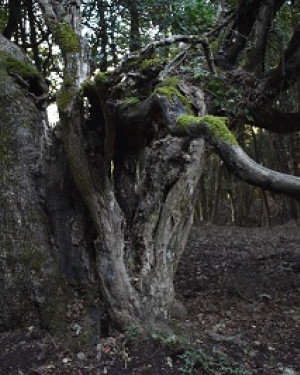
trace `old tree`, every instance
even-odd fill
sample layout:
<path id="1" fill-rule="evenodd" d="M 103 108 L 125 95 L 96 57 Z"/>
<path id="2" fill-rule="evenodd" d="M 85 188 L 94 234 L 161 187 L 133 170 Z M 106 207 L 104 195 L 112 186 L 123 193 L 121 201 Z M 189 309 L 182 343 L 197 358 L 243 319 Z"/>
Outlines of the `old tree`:
<path id="1" fill-rule="evenodd" d="M 286 113 L 281 110 L 278 99 L 294 86 L 300 73 L 300 24 L 294 23 L 285 46 L 270 57 L 269 46 L 276 18 L 282 11 L 299 21 L 297 4 L 282 0 L 207 1 L 215 11 L 210 30 L 176 35 L 171 26 L 155 41 L 143 45 L 136 2 L 103 2 L 111 5 L 116 4 L 128 10 L 129 43 L 130 53 L 119 63 L 107 71 L 107 56 L 103 54 L 100 66 L 90 55 L 90 44 L 82 35 L 82 5 L 79 0 L 45 0 L 17 2 L 1 0 L 0 69 L 1 90 L 0 95 L 0 229 L 1 329 L 34 323 L 53 330 L 64 329 L 72 301 L 82 300 L 79 318 L 84 327 L 84 334 L 101 334 L 101 325 L 106 313 L 119 328 L 167 320 L 175 299 L 173 279 L 191 227 L 199 182 L 204 164 L 204 148 L 213 146 L 231 172 L 252 184 L 297 198 L 300 194 L 300 179 L 269 170 L 251 160 L 241 149 L 231 131 L 247 123 L 281 133 L 300 130 L 300 117 L 298 113 Z M 62 75 L 62 85 L 56 97 L 61 121 L 55 128 L 49 128 L 45 110 L 48 98 L 48 87 L 43 77 L 43 63 L 50 61 L 52 48 L 42 60 L 42 50 L 49 40 L 60 48 L 62 59 L 58 66 Z M 201 63 L 201 74 L 196 78 L 190 73 L 188 59 Z M 212 83 L 222 89 L 222 105 L 214 105 Z M 109 33 L 98 34 L 99 48 L 105 50 Z M 100 25 L 109 27 L 109 18 L 103 19 L 99 10 Z M 27 57 L 16 43 L 28 52 Z"/>

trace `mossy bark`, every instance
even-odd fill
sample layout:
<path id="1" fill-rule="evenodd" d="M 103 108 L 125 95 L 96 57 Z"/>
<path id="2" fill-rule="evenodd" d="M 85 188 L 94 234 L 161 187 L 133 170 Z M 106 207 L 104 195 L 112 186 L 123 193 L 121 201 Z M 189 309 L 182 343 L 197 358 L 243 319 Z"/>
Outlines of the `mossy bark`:
<path id="1" fill-rule="evenodd" d="M 93 267 L 93 230 L 84 204 L 78 194 L 66 167 L 65 156 L 60 140 L 53 135 L 48 127 L 45 113 L 36 106 L 34 99 L 22 85 L 5 71 L 0 69 L 0 249 L 0 300 L 2 308 L 0 314 L 0 330 L 17 328 L 32 325 L 58 332 L 63 332 L 66 337 L 72 337 L 72 324 L 76 323 L 82 326 L 82 334 L 84 334 L 84 324 L 92 320 L 87 319 L 92 311 L 99 311 L 96 326 L 100 324 L 102 309 L 99 304 L 99 292 L 96 273 Z M 73 300 L 84 299 L 85 293 L 89 293 L 90 299 L 87 305 L 83 304 L 82 313 L 76 318 L 76 322 L 69 319 L 68 310 Z M 0 50 L 13 55 L 12 59 L 16 59 L 22 64 L 27 63 L 21 52 L 4 38 L 0 36 Z M 75 340 L 80 341 L 81 332 Z"/>

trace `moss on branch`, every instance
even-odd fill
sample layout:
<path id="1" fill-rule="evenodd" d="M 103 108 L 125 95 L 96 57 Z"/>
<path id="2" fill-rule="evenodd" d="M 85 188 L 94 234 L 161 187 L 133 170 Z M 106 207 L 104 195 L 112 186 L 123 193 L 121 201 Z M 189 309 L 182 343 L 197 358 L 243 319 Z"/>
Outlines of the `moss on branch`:
<path id="1" fill-rule="evenodd" d="M 176 77 L 168 77 L 159 84 L 156 88 L 154 92 L 159 95 L 166 96 L 173 103 L 176 96 L 185 107 L 188 114 L 192 113 L 191 105 L 188 99 L 179 91 L 177 87 L 179 84 L 179 79 Z"/>
<path id="2" fill-rule="evenodd" d="M 98 73 L 95 77 L 95 83 L 98 84 L 105 84 L 109 83 L 109 73 L 99 72 L 101 73 Z"/>
<path id="3" fill-rule="evenodd" d="M 72 29 L 66 22 L 62 23 L 52 22 L 52 28 L 54 36 L 56 40 L 56 41 L 63 51 L 63 52 L 67 53 L 78 52 L 80 47 L 79 43 L 79 39 L 75 32 Z"/>
<path id="4" fill-rule="evenodd" d="M 43 79 L 42 75 L 29 63 L 27 64 L 18 60 L 8 53 L 4 51 L 0 51 L 0 69 L 4 74 L 8 74 L 13 73 L 18 75 L 24 79 L 24 80 L 29 81 L 34 79 L 38 79 L 39 80 Z"/>
<path id="5" fill-rule="evenodd" d="M 137 97 L 126 97 L 128 98 L 124 98 L 124 99 L 121 106 L 123 110 L 124 110 L 135 105 L 140 102 L 140 99 Z"/>
<path id="6" fill-rule="evenodd" d="M 141 66 L 141 70 L 146 70 L 157 67 L 159 66 L 161 62 L 160 61 L 158 58 L 154 58 L 152 59 L 147 59 L 142 61 Z"/>
<path id="7" fill-rule="evenodd" d="M 237 141 L 234 135 L 230 131 L 226 125 L 227 121 L 227 118 L 208 115 L 202 117 L 198 117 L 189 115 L 182 115 L 177 118 L 176 125 L 182 130 L 187 129 L 190 125 L 194 124 L 203 125 L 205 124 L 211 132 L 214 137 L 226 143 L 234 145 L 238 145 Z"/>
<path id="8" fill-rule="evenodd" d="M 175 86 L 179 85 L 179 81 L 178 77 L 174 76 L 170 76 L 168 77 L 163 80 L 162 81 L 159 86 L 172 86 L 177 87 Z"/>
<path id="9" fill-rule="evenodd" d="M 57 103 L 59 110 L 65 111 L 70 106 L 74 99 L 76 95 L 77 91 L 75 87 L 71 87 L 64 90 L 59 94 L 58 98 Z"/>

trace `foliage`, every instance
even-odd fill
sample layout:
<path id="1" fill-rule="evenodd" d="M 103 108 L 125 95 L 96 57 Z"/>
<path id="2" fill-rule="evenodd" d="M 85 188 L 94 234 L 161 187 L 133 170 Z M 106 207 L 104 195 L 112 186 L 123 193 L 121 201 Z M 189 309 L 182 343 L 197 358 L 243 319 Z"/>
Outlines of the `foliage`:
<path id="1" fill-rule="evenodd" d="M 174 33 L 191 34 L 202 34 L 214 24 L 215 20 L 215 14 L 216 8 L 214 3 L 202 0 L 190 1 L 192 0 L 184 2 L 180 1 L 175 2 L 176 4 L 174 7 L 174 18 L 172 24 L 172 28 L 174 31 Z"/>
<path id="2" fill-rule="evenodd" d="M 180 335 L 176 334 L 172 331 L 168 332 L 162 330 L 156 329 L 151 334 L 151 338 L 156 341 L 158 342 L 162 345 L 170 348 L 179 347 L 185 347 L 189 345 L 191 343 L 187 339 Z"/>
<path id="3" fill-rule="evenodd" d="M 144 70 L 146 70 L 153 67 L 158 66 L 156 65 L 160 64 L 160 60 L 156 58 L 151 59 L 145 60 L 144 60 L 141 65 L 141 69 Z"/>
<path id="4" fill-rule="evenodd" d="M 194 74 L 195 79 L 201 79 L 203 88 L 210 98 L 211 104 L 215 113 L 226 113 L 232 115 L 237 115 L 240 110 L 240 105 L 244 100 L 243 92 L 241 88 L 234 85 L 231 85 L 229 88 L 225 79 L 217 75 L 208 72 L 200 67 Z"/>
<path id="5" fill-rule="evenodd" d="M 135 324 L 128 326 L 125 331 L 125 336 L 127 339 L 128 340 L 132 342 L 135 341 L 139 341 L 144 334 L 144 330 L 140 327 L 142 326 L 134 325 Z"/>
<path id="6" fill-rule="evenodd" d="M 122 104 L 121 107 L 121 108 L 125 110 L 126 109 L 135 105 L 140 102 L 140 101 L 138 97 L 128 97 L 124 99 Z"/>
<path id="7" fill-rule="evenodd" d="M 95 83 L 98 84 L 102 84 L 108 82 L 109 77 L 108 73 L 105 73 L 101 72 L 97 74 L 95 78 Z"/>
<path id="8" fill-rule="evenodd" d="M 184 353 L 178 356 L 183 363 L 179 371 L 183 374 L 192 374 L 195 369 L 204 369 L 207 373 L 212 374 L 218 373 L 226 375 L 226 374 L 239 375 L 251 375 L 250 371 L 242 369 L 223 353 L 214 348 L 211 354 L 199 347 L 183 336 L 177 334 L 172 331 L 166 331 L 157 329 L 151 332 L 151 338 L 160 344 L 172 350 L 178 350 L 178 349 Z"/>
<path id="9" fill-rule="evenodd" d="M 215 22 L 215 16 L 217 5 L 215 1 L 195 0 L 188 0 L 184 2 L 177 0 L 147 0 L 134 2 L 138 12 L 138 20 L 140 27 L 140 37 L 143 45 L 149 43 L 151 40 L 156 39 L 174 34 L 201 34 L 213 26 Z M 83 23 L 85 27 L 87 37 L 91 46 L 91 57 L 96 68 L 101 66 L 106 59 L 108 66 L 115 65 L 118 61 L 120 56 L 124 55 L 128 50 L 130 42 L 130 38 L 131 18 L 130 14 L 132 2 L 119 2 L 112 0 L 107 0 L 102 3 L 89 0 L 85 2 L 83 10 Z"/>
<path id="10" fill-rule="evenodd" d="M 225 374 L 242 375 L 251 375 L 253 372 L 239 368 L 237 364 L 233 362 L 223 353 L 217 350 L 213 350 L 213 354 L 209 354 L 200 347 L 196 346 L 186 350 L 183 354 L 179 356 L 183 360 L 183 365 L 180 369 L 181 374 L 192 374 L 195 368 L 200 368 L 205 370 L 209 374 L 215 374 L 217 373 L 227 375 Z"/>
<path id="11" fill-rule="evenodd" d="M 214 17 L 216 8 L 216 4 L 214 2 L 202 0 L 188 0 L 183 2 L 179 0 L 148 0 L 143 2 L 144 14 L 144 23 L 149 19 L 153 22 L 154 26 L 158 26 L 158 33 L 162 33 L 168 31 L 170 31 L 175 34 L 199 34 L 205 32 L 214 22 Z"/>

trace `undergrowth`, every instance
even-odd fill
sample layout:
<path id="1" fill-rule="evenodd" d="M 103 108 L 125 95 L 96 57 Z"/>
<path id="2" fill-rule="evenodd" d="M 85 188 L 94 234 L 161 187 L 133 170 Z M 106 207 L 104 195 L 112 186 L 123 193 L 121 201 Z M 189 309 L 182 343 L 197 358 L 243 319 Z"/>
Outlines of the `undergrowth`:
<path id="1" fill-rule="evenodd" d="M 200 370 L 204 370 L 205 374 L 214 375 L 218 374 L 221 375 L 252 375 L 251 371 L 240 367 L 240 366 L 224 353 L 214 347 L 211 352 L 192 342 L 181 334 L 178 334 L 171 331 L 166 331 L 155 329 L 150 334 L 150 340 L 153 341 L 160 346 L 177 353 L 183 353 L 177 356 L 181 363 L 181 367 L 178 369 L 181 374 L 185 375 L 190 374 L 190 375 L 199 373 Z M 127 329 L 126 334 L 127 339 L 131 341 L 139 341 L 142 334 L 140 327 L 136 326 L 132 326 Z"/>
<path id="2" fill-rule="evenodd" d="M 211 355 L 198 346 L 195 346 L 185 350 L 183 354 L 179 355 L 179 358 L 182 360 L 183 364 L 178 370 L 183 374 L 193 374 L 195 370 L 200 368 L 204 370 L 209 374 L 236 375 L 251 375 L 252 373 L 250 370 L 243 369 L 225 354 L 221 352 L 214 348 Z"/>

